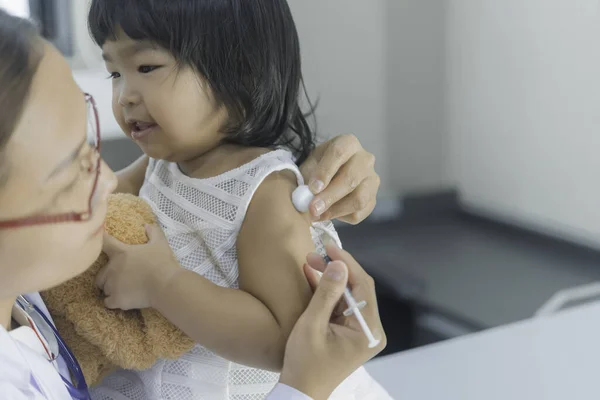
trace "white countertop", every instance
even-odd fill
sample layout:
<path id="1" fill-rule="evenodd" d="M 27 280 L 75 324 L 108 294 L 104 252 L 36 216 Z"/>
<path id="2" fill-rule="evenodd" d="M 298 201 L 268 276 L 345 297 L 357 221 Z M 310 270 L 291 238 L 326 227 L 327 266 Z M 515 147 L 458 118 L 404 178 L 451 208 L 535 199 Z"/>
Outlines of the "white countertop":
<path id="1" fill-rule="evenodd" d="M 394 399 L 459 400 L 596 400 L 600 398 L 600 302 L 561 312 L 553 316 L 529 320 L 375 360 L 367 365 L 367 369 L 390 393 Z"/>

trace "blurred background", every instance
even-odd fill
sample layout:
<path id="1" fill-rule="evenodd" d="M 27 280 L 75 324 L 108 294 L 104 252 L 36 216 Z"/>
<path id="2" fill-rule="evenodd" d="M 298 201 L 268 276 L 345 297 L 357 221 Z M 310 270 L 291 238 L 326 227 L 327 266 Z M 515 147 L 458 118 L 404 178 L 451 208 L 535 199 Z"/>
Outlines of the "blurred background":
<path id="1" fill-rule="evenodd" d="M 529 318 L 557 291 L 600 280 L 600 1 L 588 0 L 290 0 L 301 37 L 305 76 L 311 97 L 320 99 L 317 111 L 319 134 L 324 138 L 346 133 L 356 134 L 365 148 L 375 154 L 382 185 L 374 217 L 357 227 L 339 226 L 343 243 L 373 275 L 378 283 L 380 307 L 390 342 L 387 352 L 394 352 Z M 20 15 L 30 16 L 41 23 L 44 34 L 68 56 L 81 87 L 95 96 L 100 106 L 105 158 L 114 169 L 122 168 L 139 155 L 139 150 L 126 140 L 111 115 L 111 87 L 97 49 L 90 41 L 86 26 L 86 0 L 0 0 L 0 5 Z"/>

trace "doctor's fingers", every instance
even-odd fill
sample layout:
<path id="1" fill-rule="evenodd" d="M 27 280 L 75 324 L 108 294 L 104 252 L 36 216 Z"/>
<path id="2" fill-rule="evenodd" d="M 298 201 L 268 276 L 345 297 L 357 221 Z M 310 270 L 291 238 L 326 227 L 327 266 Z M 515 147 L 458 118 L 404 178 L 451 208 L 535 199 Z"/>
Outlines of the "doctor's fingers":
<path id="1" fill-rule="evenodd" d="M 303 269 L 310 287 L 311 287 L 312 292 L 314 293 L 317 287 L 320 280 L 320 274 L 312 267 L 308 264 L 304 264 Z"/>
<path id="2" fill-rule="evenodd" d="M 345 264 L 341 262 L 333 262 L 328 265 L 324 274 L 318 285 L 312 298 L 303 315 L 302 319 L 305 319 L 310 322 L 304 322 L 312 327 L 311 329 L 322 333 L 326 331 L 343 295 L 344 289 L 347 283 L 347 268 Z"/>
<path id="3" fill-rule="evenodd" d="M 338 260 L 344 262 L 348 268 L 348 284 L 353 291 L 361 288 L 374 297 L 374 281 L 354 258 L 351 254 L 340 248 L 333 242 L 326 244 L 326 250 L 328 255 L 332 261 Z M 327 266 L 327 263 L 319 253 L 311 253 L 307 255 L 307 261 L 308 265 L 318 271 L 323 272 Z"/>
<path id="4" fill-rule="evenodd" d="M 384 348 L 386 340 L 379 313 L 376 294 L 375 281 L 349 253 L 340 248 L 334 243 L 329 243 L 326 247 L 328 255 L 334 260 L 339 260 L 344 262 L 348 268 L 348 285 L 353 296 L 357 302 L 366 301 L 366 305 L 361 311 L 367 323 L 375 335 L 380 339 Z M 358 320 L 354 316 L 350 316 L 347 322 L 354 325 L 359 326 Z"/>
<path id="5" fill-rule="evenodd" d="M 375 299 L 375 287 L 373 279 L 354 258 L 351 254 L 337 246 L 333 241 L 325 245 L 328 256 L 334 261 L 338 260 L 344 262 L 348 268 L 348 284 L 352 291 L 359 290 L 365 293 L 369 298 Z"/>
<path id="6" fill-rule="evenodd" d="M 304 272 L 313 293 L 314 294 L 319 284 L 321 276 L 318 271 L 312 267 L 308 264 L 304 264 Z M 346 303 L 342 298 L 338 304 L 335 308 L 331 316 L 332 320 L 342 317 L 344 311 L 347 307 Z"/>
<path id="7" fill-rule="evenodd" d="M 374 350 L 378 352 L 385 348 L 387 341 L 386 336 L 381 321 L 378 309 L 374 280 L 349 253 L 338 247 L 335 243 L 332 242 L 326 245 L 327 254 L 334 261 L 341 261 L 347 266 L 348 272 L 348 285 L 353 296 L 357 302 L 366 301 L 366 305 L 361 312 L 372 332 L 377 339 L 380 339 L 380 344 Z M 346 302 L 342 299 L 334 310 L 332 323 L 336 324 L 341 326 L 337 328 L 345 327 L 355 332 L 360 332 L 361 344 L 366 339 L 361 330 L 360 324 L 354 315 L 336 317 L 336 312 L 347 309 Z M 313 268 L 319 271 L 324 271 L 326 267 L 326 263 L 320 255 L 313 253 L 307 256 L 308 265 L 304 268 Z M 311 277 L 306 274 L 312 287 Z"/>

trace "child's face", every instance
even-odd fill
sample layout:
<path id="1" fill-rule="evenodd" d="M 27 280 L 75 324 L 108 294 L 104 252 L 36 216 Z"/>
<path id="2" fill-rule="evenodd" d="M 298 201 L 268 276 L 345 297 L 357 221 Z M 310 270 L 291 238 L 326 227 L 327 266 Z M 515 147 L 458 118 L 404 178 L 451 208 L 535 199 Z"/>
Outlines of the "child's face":
<path id="1" fill-rule="evenodd" d="M 113 87 L 112 105 L 115 118 L 125 133 L 136 142 L 147 155 L 154 158 L 177 162 L 188 161 L 216 147 L 225 136 L 220 131 L 227 118 L 225 108 L 216 106 L 211 91 L 200 77 L 190 66 L 178 66 L 174 57 L 166 50 L 145 41 L 135 41 L 119 31 L 116 40 L 106 42 L 103 47 L 103 54 L 107 69 L 111 75 Z"/>

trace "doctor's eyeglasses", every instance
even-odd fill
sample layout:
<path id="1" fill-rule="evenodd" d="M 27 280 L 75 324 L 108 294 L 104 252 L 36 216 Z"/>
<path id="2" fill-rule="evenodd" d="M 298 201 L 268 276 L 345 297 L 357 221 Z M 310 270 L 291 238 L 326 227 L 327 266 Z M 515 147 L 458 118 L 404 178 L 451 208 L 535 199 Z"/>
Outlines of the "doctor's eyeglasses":
<path id="1" fill-rule="evenodd" d="M 73 212 L 50 215 L 36 215 L 17 219 L 0 221 L 0 229 L 7 229 L 33 226 L 38 225 L 53 224 L 71 222 L 82 222 L 89 221 L 92 216 L 93 199 L 97 189 L 102 161 L 100 155 L 100 130 L 98 113 L 96 103 L 91 95 L 85 93 L 85 98 L 87 106 L 87 142 L 90 148 L 89 156 L 85 156 L 81 161 L 81 166 L 82 178 L 91 178 L 91 190 L 86 210 L 82 212 Z"/>

